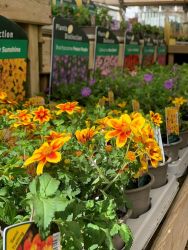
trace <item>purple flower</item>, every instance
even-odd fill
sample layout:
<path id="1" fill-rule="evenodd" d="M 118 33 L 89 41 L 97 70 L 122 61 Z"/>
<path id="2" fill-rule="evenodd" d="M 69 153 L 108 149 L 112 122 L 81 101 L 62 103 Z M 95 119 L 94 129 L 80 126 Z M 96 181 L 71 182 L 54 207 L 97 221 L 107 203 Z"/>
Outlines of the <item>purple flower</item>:
<path id="1" fill-rule="evenodd" d="M 150 82 L 153 80 L 153 74 L 145 74 L 144 77 L 145 82 L 149 83 Z"/>
<path id="2" fill-rule="evenodd" d="M 91 86 L 93 86 L 95 84 L 96 80 L 94 79 L 90 79 L 89 84 Z"/>
<path id="3" fill-rule="evenodd" d="M 91 92 L 92 92 L 90 88 L 88 87 L 83 87 L 81 90 L 81 94 L 83 97 L 87 97 L 90 96 Z"/>
<path id="4" fill-rule="evenodd" d="M 164 83 L 164 86 L 167 90 L 168 88 L 168 90 L 173 88 L 173 79 L 168 79 L 170 80 L 166 80 Z"/>

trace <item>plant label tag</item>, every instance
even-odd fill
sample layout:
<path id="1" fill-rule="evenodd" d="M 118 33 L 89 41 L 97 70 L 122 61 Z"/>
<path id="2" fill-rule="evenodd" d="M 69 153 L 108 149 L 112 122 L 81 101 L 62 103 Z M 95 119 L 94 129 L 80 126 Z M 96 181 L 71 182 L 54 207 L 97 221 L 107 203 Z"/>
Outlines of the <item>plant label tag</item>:
<path id="1" fill-rule="evenodd" d="M 140 103 L 136 100 L 132 100 L 132 104 L 133 112 L 138 112 L 140 109 Z"/>
<path id="2" fill-rule="evenodd" d="M 3 232 L 3 250 L 11 250 L 38 249 L 43 250 L 48 249 L 55 250 L 59 250 L 61 249 L 60 240 L 60 234 L 61 233 L 57 232 L 49 236 L 44 240 L 42 240 L 39 234 L 37 226 L 32 222 L 25 222 L 17 224 L 16 224 L 5 228 Z"/>
<path id="3" fill-rule="evenodd" d="M 171 143 L 172 136 L 173 137 L 179 135 L 179 116 L 177 107 L 169 107 L 165 108 L 166 127 L 167 137 L 167 142 L 168 144 Z"/>
<path id="4" fill-rule="evenodd" d="M 161 131 L 159 127 L 155 126 L 154 132 L 156 141 L 158 142 L 159 147 L 160 147 L 163 160 L 163 164 L 165 162 L 165 158 L 163 144 L 162 140 Z"/>

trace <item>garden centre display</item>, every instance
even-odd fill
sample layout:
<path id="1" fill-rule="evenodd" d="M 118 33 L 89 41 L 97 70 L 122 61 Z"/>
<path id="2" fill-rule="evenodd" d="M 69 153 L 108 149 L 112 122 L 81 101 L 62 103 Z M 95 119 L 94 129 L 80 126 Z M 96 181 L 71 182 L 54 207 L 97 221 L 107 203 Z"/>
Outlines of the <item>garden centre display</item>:
<path id="1" fill-rule="evenodd" d="M 23 29 L 14 22 L 0 15 L 0 89 L 4 89 L 8 95 L 9 100 L 23 101 L 25 97 L 26 81 L 26 72 L 27 64 L 26 60 L 28 55 L 28 41 L 27 36 Z"/>

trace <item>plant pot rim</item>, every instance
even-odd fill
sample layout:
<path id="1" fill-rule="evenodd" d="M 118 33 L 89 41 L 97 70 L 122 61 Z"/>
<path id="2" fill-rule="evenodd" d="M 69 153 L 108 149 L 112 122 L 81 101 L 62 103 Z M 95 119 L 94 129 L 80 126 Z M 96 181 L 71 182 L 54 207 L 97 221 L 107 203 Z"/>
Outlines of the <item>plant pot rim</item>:
<path id="1" fill-rule="evenodd" d="M 125 194 L 128 193 L 134 193 L 140 191 L 141 191 L 148 188 L 149 187 L 151 187 L 154 182 L 154 176 L 150 173 L 149 172 L 146 174 L 144 175 L 149 175 L 151 179 L 150 179 L 149 183 L 141 187 L 130 189 L 126 190 L 125 188 Z"/>
<path id="2" fill-rule="evenodd" d="M 170 163 L 172 160 L 171 156 L 170 158 L 169 156 L 168 159 L 163 163 L 164 162 L 160 162 L 157 168 L 160 167 L 166 166 L 165 165 Z"/>
<path id="3" fill-rule="evenodd" d="M 163 143 L 163 146 L 167 146 L 176 145 L 182 142 L 182 138 L 180 137 L 178 141 L 171 143 Z"/>

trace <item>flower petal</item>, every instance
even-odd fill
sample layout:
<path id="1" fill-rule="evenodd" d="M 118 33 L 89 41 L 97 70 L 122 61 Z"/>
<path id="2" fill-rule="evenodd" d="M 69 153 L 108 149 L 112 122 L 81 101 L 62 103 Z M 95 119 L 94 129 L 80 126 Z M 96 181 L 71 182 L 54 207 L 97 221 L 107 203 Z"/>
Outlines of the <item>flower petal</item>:
<path id="1" fill-rule="evenodd" d="M 58 163 L 61 159 L 61 153 L 59 152 L 51 152 L 46 158 L 47 162 L 54 163 Z"/>

